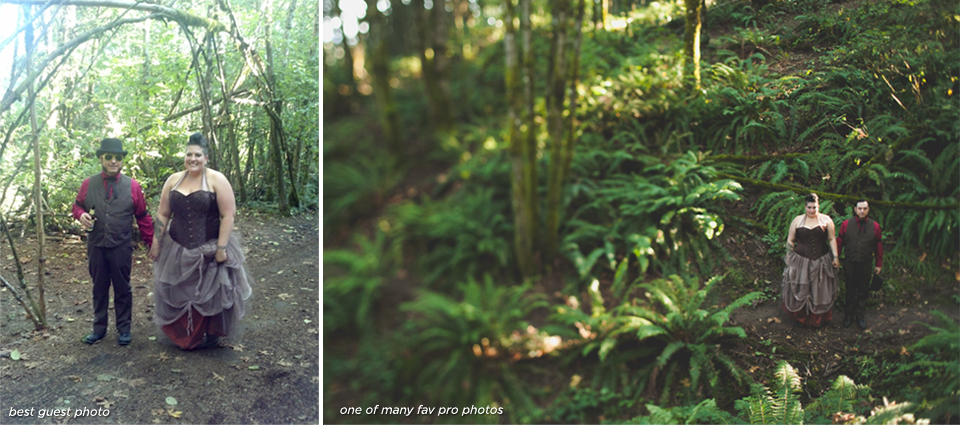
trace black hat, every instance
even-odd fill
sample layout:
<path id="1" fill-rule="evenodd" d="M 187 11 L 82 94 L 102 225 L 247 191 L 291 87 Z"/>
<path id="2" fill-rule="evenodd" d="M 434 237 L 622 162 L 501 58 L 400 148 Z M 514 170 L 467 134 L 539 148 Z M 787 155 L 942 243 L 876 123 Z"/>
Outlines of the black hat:
<path id="1" fill-rule="evenodd" d="M 105 153 L 110 153 L 126 155 L 127 151 L 123 150 L 122 142 L 120 139 L 112 138 L 106 138 L 100 141 L 100 148 L 96 152 L 96 156 L 99 157 Z"/>

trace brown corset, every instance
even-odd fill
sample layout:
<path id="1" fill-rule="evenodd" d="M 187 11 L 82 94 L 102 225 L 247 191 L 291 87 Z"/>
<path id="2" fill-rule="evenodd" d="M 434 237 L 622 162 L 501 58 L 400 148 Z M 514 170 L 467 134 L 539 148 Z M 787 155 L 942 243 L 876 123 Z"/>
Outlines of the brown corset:
<path id="1" fill-rule="evenodd" d="M 830 252 L 826 230 L 821 225 L 811 229 L 804 227 L 798 227 L 795 232 L 796 244 L 794 251 L 799 255 L 812 260 L 816 260 Z"/>
<path id="2" fill-rule="evenodd" d="M 187 195 L 173 189 L 170 195 L 170 201 L 172 216 L 169 233 L 173 240 L 187 249 L 194 249 L 208 241 L 219 237 L 220 216 L 215 193 L 203 190 L 199 190 Z"/>

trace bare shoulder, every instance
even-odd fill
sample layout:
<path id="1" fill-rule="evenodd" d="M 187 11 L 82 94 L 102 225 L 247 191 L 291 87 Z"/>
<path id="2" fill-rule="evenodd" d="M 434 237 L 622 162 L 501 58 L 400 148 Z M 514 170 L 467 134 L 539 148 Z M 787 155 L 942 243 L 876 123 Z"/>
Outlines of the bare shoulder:
<path id="1" fill-rule="evenodd" d="M 212 188 L 214 192 L 224 189 L 230 188 L 230 184 L 226 177 L 219 171 L 207 168 L 207 178 L 210 183 Z"/>
<path id="2" fill-rule="evenodd" d="M 180 171 L 172 174 L 168 177 L 164 185 L 166 187 L 170 186 L 176 183 L 183 176 L 186 171 Z"/>

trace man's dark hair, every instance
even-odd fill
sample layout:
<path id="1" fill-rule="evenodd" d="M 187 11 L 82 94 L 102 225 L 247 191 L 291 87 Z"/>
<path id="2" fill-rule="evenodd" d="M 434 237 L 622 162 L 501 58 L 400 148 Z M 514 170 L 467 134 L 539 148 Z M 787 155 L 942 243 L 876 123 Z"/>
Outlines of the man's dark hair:
<path id="1" fill-rule="evenodd" d="M 818 195 L 814 194 L 815 193 L 811 193 L 805 196 L 805 203 L 815 202 L 818 203 L 819 199 Z"/>
<path id="2" fill-rule="evenodd" d="M 187 146 L 194 145 L 198 146 L 202 149 L 205 156 L 209 155 L 208 151 L 209 147 L 208 141 L 205 138 L 202 133 L 196 132 L 190 136 L 188 141 Z"/>

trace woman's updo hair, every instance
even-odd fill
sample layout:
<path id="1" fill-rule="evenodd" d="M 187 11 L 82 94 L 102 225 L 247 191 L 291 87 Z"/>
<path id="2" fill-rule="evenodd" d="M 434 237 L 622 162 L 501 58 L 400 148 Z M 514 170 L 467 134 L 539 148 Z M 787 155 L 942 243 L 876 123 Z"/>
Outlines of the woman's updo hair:
<path id="1" fill-rule="evenodd" d="M 811 202 L 815 203 L 819 203 L 819 196 L 813 193 L 811 193 L 805 196 L 805 203 L 811 203 Z"/>
<path id="2" fill-rule="evenodd" d="M 205 156 L 209 156 L 208 149 L 209 147 L 208 142 L 205 138 L 202 133 L 196 132 L 191 135 L 187 143 L 187 146 L 195 145 L 200 147 L 202 149 Z"/>

